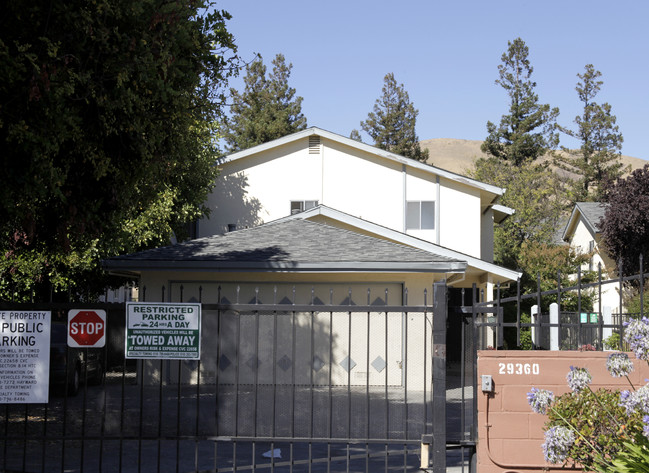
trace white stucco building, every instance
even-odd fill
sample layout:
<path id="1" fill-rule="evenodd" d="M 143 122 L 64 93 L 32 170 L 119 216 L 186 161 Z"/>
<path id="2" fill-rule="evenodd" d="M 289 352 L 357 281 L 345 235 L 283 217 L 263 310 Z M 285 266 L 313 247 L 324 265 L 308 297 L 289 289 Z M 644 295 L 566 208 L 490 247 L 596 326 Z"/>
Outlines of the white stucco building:
<path id="1" fill-rule="evenodd" d="M 474 282 L 489 292 L 494 283 L 516 280 L 518 273 L 493 265 L 493 226 L 511 214 L 512 210 L 497 204 L 503 189 L 418 162 L 318 128 L 309 129 L 225 157 L 219 164 L 221 172 L 207 203 L 212 214 L 198 223 L 197 236 L 223 235 L 230 229 L 244 229 L 308 211 L 301 217 L 347 228 L 469 261 L 468 270 L 460 275 L 448 275 L 449 282 L 458 287 L 470 287 Z"/>
<path id="2" fill-rule="evenodd" d="M 221 173 L 208 202 L 213 215 L 199 222 L 198 237 L 226 233 L 229 224 L 243 228 L 274 220 L 321 204 L 367 221 L 375 223 L 487 261 L 493 260 L 493 223 L 501 220 L 512 212 L 497 203 L 504 190 L 425 164 L 316 128 L 310 129 L 227 156 L 219 163 Z"/>
<path id="3" fill-rule="evenodd" d="M 493 227 L 513 212 L 497 203 L 505 190 L 379 149 L 318 128 L 311 128 L 228 156 L 219 162 L 220 174 L 206 204 L 212 213 L 197 223 L 197 238 L 183 243 L 109 259 L 104 263 L 107 271 L 139 276 L 141 292 L 148 301 L 183 301 L 298 304 L 415 305 L 432 304 L 432 285 L 443 280 L 450 286 L 450 305 L 469 305 L 474 283 L 489 299 L 496 284 L 517 281 L 520 273 L 493 264 Z M 361 348 L 354 344 L 332 355 L 339 363 L 348 355 L 355 359 L 423 359 L 431 353 L 426 334 L 431 322 L 429 313 L 418 320 L 400 313 L 372 328 L 389 338 L 372 344 L 365 353 L 353 353 Z M 351 329 L 344 312 L 339 319 L 324 319 L 317 333 L 331 333 L 333 338 L 344 339 Z M 449 358 L 459 357 L 461 316 L 449 317 Z M 373 381 L 379 370 L 367 365 L 359 374 L 358 382 Z M 369 332 L 364 321 L 350 322 L 358 333 Z M 410 362 L 408 370 L 430 369 L 430 364 Z M 241 340 L 243 346 L 266 346 L 258 340 Z M 383 345 L 392 347 L 399 355 L 386 353 Z M 413 379 L 427 379 L 417 371 L 410 374 Z M 278 328 L 273 334 L 276 340 L 283 331 Z M 401 379 L 401 368 L 391 373 Z M 314 323 L 307 313 L 304 324 Z"/>

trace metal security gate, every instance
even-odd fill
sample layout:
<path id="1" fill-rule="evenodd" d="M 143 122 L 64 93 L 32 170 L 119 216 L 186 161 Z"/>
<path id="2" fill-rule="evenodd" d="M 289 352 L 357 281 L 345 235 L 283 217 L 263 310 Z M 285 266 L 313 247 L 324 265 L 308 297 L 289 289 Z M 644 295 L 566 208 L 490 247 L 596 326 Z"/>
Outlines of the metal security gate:
<path id="1" fill-rule="evenodd" d="M 232 471 L 309 472 L 446 471 L 446 285 L 440 282 L 422 306 L 366 304 L 328 305 L 261 304 L 203 304 L 202 352 L 200 361 L 128 360 L 107 364 L 100 386 L 84 382 L 77 396 L 70 396 L 66 389 L 51 392 L 48 404 L 0 404 L 0 471 L 139 472 L 228 472 Z M 119 359 L 108 344 L 103 353 L 104 359 Z M 121 304 L 111 304 L 111 310 L 124 310 Z M 54 308 L 63 312 L 69 307 L 60 305 Z M 113 336 L 118 340 L 123 324 Z M 87 382 L 87 372 L 80 375 Z"/>

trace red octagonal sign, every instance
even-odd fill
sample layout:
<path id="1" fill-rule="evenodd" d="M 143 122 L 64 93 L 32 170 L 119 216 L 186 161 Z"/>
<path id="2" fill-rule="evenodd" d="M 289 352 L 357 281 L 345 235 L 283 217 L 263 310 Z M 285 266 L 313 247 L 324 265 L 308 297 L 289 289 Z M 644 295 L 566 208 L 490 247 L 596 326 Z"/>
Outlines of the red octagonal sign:
<path id="1" fill-rule="evenodd" d="M 68 346 L 73 347 L 103 347 L 105 344 L 106 322 L 106 315 L 104 310 L 70 310 L 68 314 Z"/>

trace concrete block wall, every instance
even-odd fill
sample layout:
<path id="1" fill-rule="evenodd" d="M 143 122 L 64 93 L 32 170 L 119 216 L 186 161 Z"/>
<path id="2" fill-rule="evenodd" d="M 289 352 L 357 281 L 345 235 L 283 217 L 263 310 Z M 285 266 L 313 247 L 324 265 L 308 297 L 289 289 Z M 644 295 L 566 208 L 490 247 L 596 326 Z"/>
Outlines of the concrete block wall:
<path id="1" fill-rule="evenodd" d="M 606 371 L 606 360 L 610 352 L 544 351 L 500 351 L 489 350 L 478 352 L 478 449 L 478 473 L 540 473 L 550 470 L 567 470 L 545 462 L 541 446 L 544 438 L 543 426 L 547 420 L 546 416 L 532 412 L 527 401 L 527 393 L 534 387 L 551 390 L 557 396 L 570 391 L 566 379 L 571 366 L 588 368 L 593 379 L 591 386 L 594 391 L 602 387 L 625 389 L 631 388 L 626 378 L 614 378 Z M 634 370 L 629 377 L 636 388 L 645 384 L 645 380 L 649 378 L 649 367 L 647 363 L 635 359 L 634 354 L 628 354 L 634 363 Z M 493 392 L 488 394 L 481 391 L 481 375 L 492 375 Z"/>

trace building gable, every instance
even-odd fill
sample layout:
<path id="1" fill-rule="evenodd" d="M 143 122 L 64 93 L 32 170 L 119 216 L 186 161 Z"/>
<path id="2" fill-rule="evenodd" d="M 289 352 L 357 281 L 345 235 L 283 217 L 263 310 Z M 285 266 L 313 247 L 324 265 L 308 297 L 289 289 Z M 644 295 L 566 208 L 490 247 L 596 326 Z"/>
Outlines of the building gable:
<path id="1" fill-rule="evenodd" d="M 480 258 L 483 253 L 482 232 L 491 240 L 489 231 L 495 219 L 507 214 L 493 209 L 504 190 L 316 128 L 309 129 L 229 156 L 221 160 L 221 174 L 208 201 L 212 216 L 199 222 L 198 236 L 222 234 L 228 229 L 251 227 L 323 204 L 355 216 L 435 243 L 453 246 L 457 250 Z"/>

